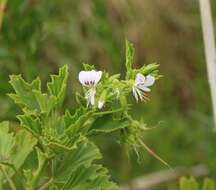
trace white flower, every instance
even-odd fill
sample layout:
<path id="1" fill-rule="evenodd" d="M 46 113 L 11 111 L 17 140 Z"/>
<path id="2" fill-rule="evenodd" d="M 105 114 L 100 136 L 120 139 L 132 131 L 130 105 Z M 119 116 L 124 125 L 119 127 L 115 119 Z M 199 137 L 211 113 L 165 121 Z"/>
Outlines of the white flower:
<path id="1" fill-rule="evenodd" d="M 79 74 L 79 80 L 82 85 L 88 87 L 92 87 L 97 85 L 97 84 L 100 80 L 102 75 L 102 71 L 98 71 L 92 70 L 90 71 L 81 71 Z"/>
<path id="2" fill-rule="evenodd" d="M 94 105 L 95 103 L 96 87 L 97 84 L 100 80 L 102 76 L 102 71 L 98 71 L 93 70 L 89 71 L 81 71 L 79 74 L 79 80 L 82 85 L 89 88 L 90 89 L 86 92 L 85 97 L 87 101 L 87 107 L 89 104 Z"/>
<path id="3" fill-rule="evenodd" d="M 146 99 L 146 93 L 151 91 L 149 87 L 153 85 L 155 81 L 155 77 L 154 77 L 151 75 L 146 76 L 146 77 L 140 73 L 139 72 L 136 76 L 133 88 L 133 94 L 137 102 L 140 99 L 142 101 Z"/>

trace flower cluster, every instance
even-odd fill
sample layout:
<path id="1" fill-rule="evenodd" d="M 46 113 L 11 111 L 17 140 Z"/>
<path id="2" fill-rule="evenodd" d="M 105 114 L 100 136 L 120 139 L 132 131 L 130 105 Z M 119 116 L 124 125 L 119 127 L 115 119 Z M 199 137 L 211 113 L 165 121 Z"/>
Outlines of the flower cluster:
<path id="1" fill-rule="evenodd" d="M 102 71 L 98 71 L 93 70 L 89 71 L 81 71 L 79 74 L 79 80 L 82 85 L 87 88 L 87 90 L 85 94 L 85 98 L 87 102 L 87 106 L 92 105 L 93 107 L 96 103 L 96 93 L 97 85 L 100 81 L 103 73 Z M 143 74 L 139 73 L 137 73 L 135 79 L 133 79 L 133 85 L 131 89 L 135 98 L 138 103 L 139 100 L 144 101 L 142 100 L 147 100 L 147 93 L 150 92 L 150 88 L 149 87 L 153 85 L 155 81 L 155 77 L 151 75 L 144 76 Z M 104 106 L 105 102 L 105 100 L 100 100 L 98 101 L 97 102 L 97 107 L 100 109 Z M 117 90 L 116 88 L 116 92 L 119 92 L 118 88 Z"/>
<path id="2" fill-rule="evenodd" d="M 133 69 L 134 56 L 135 48 L 130 42 L 126 41 L 126 75 L 124 80 L 120 79 L 120 75 L 116 74 L 111 76 L 105 71 L 97 71 L 92 65 L 84 64 L 84 71 L 80 71 L 78 78 L 84 89 L 85 93 L 84 97 L 87 102 L 87 107 L 91 106 L 100 109 L 104 107 L 104 105 L 109 103 L 113 104 L 117 100 L 121 105 L 125 109 L 127 109 L 129 104 L 127 102 L 127 96 L 132 93 L 136 101 L 144 101 L 148 100 L 148 93 L 151 91 L 150 88 L 155 82 L 159 78 L 158 71 L 158 64 L 154 64 L 145 65 L 138 69 Z"/>

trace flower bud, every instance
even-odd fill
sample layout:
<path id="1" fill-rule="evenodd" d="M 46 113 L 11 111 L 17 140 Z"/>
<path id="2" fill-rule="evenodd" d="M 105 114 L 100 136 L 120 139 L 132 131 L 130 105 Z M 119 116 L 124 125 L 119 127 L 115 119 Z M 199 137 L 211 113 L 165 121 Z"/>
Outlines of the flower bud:
<path id="1" fill-rule="evenodd" d="M 104 90 L 101 95 L 98 102 L 98 108 L 101 109 L 102 109 L 103 105 L 104 106 L 107 94 L 107 92 L 108 91 Z"/>
<path id="2" fill-rule="evenodd" d="M 103 105 L 104 107 L 105 101 L 103 100 L 99 100 L 98 103 L 98 108 L 101 109 L 102 109 Z"/>

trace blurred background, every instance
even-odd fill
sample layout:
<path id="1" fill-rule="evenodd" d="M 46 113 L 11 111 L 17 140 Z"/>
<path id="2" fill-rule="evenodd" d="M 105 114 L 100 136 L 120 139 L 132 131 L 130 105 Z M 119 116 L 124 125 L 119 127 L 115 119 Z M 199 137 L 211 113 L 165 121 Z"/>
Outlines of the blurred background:
<path id="1" fill-rule="evenodd" d="M 68 64 L 71 71 L 65 107 L 72 107 L 75 103 L 73 95 L 80 87 L 77 77 L 78 73 L 82 68 L 82 62 L 94 64 L 97 69 L 106 70 L 113 74 L 121 72 L 124 76 L 125 68 L 125 38 L 135 44 L 136 52 L 135 67 L 137 68 L 145 64 L 156 62 L 160 64 L 160 73 L 164 76 L 154 87 L 151 94 L 151 101 L 144 104 L 136 104 L 132 110 L 134 117 L 143 120 L 150 127 L 158 126 L 158 128 L 146 132 L 144 142 L 174 168 L 178 166 L 191 167 L 201 164 L 205 165 L 209 171 L 209 176 L 216 177 L 216 135 L 213 131 L 213 123 L 210 96 L 207 78 L 198 1 L 194 0 L 98 0 L 91 1 L 87 0 L 72 1 L 66 0 L 39 1 L 34 0 L 9 0 L 0 37 L 0 120 L 14 120 L 14 116 L 20 111 L 6 95 L 13 90 L 8 83 L 10 74 L 22 74 L 26 80 L 30 81 L 39 75 L 43 81 L 47 81 L 50 73 L 56 73 L 61 65 Z M 136 154 L 132 153 L 129 160 L 118 144 L 115 134 L 111 136 L 105 136 L 95 140 L 100 142 L 102 152 L 106 155 L 102 163 L 109 168 L 113 179 L 119 183 L 124 183 L 139 176 L 144 176 L 167 168 L 146 152 L 142 153 L 141 158 L 137 160 Z M 177 181 L 171 181 L 154 188 L 158 190 L 177 190 Z M 214 22 L 216 27 L 216 1 L 212 0 Z"/>

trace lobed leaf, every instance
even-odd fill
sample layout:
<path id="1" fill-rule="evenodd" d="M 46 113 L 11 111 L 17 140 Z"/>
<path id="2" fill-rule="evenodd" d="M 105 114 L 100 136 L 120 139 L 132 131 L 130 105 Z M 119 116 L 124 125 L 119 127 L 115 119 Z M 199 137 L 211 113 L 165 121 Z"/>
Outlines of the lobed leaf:
<path id="1" fill-rule="evenodd" d="M 42 130 L 41 128 L 41 124 L 39 118 L 35 118 L 35 119 L 30 115 L 24 114 L 26 115 L 20 115 L 16 117 L 19 119 L 19 120 L 21 124 L 20 125 L 26 129 L 33 134 L 33 135 L 37 137 L 37 136 L 41 134 Z"/>
<path id="2" fill-rule="evenodd" d="M 81 166 L 74 172 L 72 174 L 67 182 L 63 187 L 62 190 L 72 190 L 70 189 L 77 190 L 88 190 L 86 189 L 93 190 L 105 190 L 103 189 L 110 190 L 117 190 L 117 186 L 112 182 L 108 179 L 110 178 L 108 174 L 107 176 L 107 169 L 106 169 L 100 165 L 92 165 L 89 167 Z"/>
<path id="3" fill-rule="evenodd" d="M 59 69 L 59 74 L 57 75 L 51 75 L 51 82 L 48 82 L 47 85 L 48 90 L 49 94 L 56 97 L 57 99 L 59 104 L 62 104 L 64 99 L 66 88 L 68 77 L 68 66 L 66 65 Z"/>
<path id="4" fill-rule="evenodd" d="M 13 133 L 9 133 L 9 123 L 7 122 L 3 122 L 1 123 L 0 124 L 0 160 L 1 164 L 3 162 L 10 162 L 12 149 L 13 148 L 15 144 L 15 140 L 14 135 Z"/>
<path id="5" fill-rule="evenodd" d="M 78 167 L 82 166 L 89 167 L 90 165 L 93 161 L 101 158 L 101 154 L 100 154 L 99 150 L 96 145 L 86 139 L 86 140 L 81 142 L 76 149 L 69 151 L 64 154 L 59 156 L 55 162 L 54 173 L 54 177 L 56 181 L 65 182 L 66 182 L 71 175 Z"/>
<path id="6" fill-rule="evenodd" d="M 5 166 L 4 167 L 5 171 L 8 175 L 8 176 L 12 176 L 15 174 L 15 170 L 17 171 L 23 164 L 25 161 L 27 157 L 32 151 L 37 142 L 37 140 L 30 135 L 30 134 L 23 130 L 18 131 L 15 136 L 14 134 L 9 132 L 9 123 L 7 122 L 3 122 L 1 123 L 0 124 L 0 163 Z M 4 178 L 4 177 L 0 172 L 0 182 L 2 182 Z"/>
<path id="7" fill-rule="evenodd" d="M 45 113 L 49 114 L 54 107 L 56 106 L 57 102 L 57 98 L 55 96 L 51 95 L 50 96 L 44 93 L 39 92 L 41 91 L 33 90 L 33 92 L 39 105 L 40 111 L 40 113 L 43 113 L 41 114 Z"/>
<path id="8" fill-rule="evenodd" d="M 12 75 L 11 74 L 9 83 L 11 84 L 13 88 L 16 93 L 14 94 L 9 94 L 9 95 L 15 102 L 16 103 L 22 107 L 26 107 L 27 109 L 28 110 L 24 109 L 24 111 L 39 112 L 40 110 L 40 105 L 39 105 L 34 93 L 33 90 L 41 90 L 41 82 L 38 78 L 32 81 L 32 83 L 29 83 L 25 82 L 21 76 L 22 75 Z"/>

